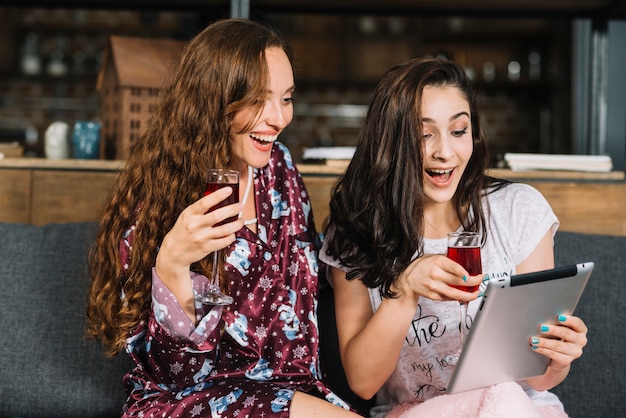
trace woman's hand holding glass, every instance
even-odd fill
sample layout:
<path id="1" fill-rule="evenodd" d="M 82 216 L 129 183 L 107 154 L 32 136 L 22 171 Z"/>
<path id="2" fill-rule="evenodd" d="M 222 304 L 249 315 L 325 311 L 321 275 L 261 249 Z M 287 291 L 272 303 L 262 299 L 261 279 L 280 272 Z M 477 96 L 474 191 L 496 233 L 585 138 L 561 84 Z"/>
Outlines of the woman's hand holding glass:
<path id="1" fill-rule="evenodd" d="M 470 276 L 468 272 L 460 265 L 444 255 L 425 255 L 412 261 L 405 271 L 396 279 L 396 287 L 402 295 L 410 295 L 416 299 L 420 296 L 433 300 L 448 301 L 456 300 L 468 302 L 477 298 L 479 294 L 478 289 L 474 292 L 468 292 L 452 287 L 452 285 L 461 286 L 476 286 L 482 283 L 484 275 Z M 466 277 L 466 282 L 461 278 Z"/>
<path id="2" fill-rule="evenodd" d="M 207 213 L 211 208 L 227 198 L 232 193 L 232 189 L 227 187 L 217 191 L 200 199 L 182 211 L 173 227 L 164 238 L 164 245 L 169 236 L 174 242 L 177 261 L 171 260 L 176 264 L 187 267 L 214 252 L 223 249 L 235 241 L 235 233 L 243 227 L 243 220 L 239 219 L 223 225 L 216 225 L 231 217 L 237 217 L 243 207 L 238 203 L 223 207 Z"/>
<path id="3" fill-rule="evenodd" d="M 237 217 L 243 206 L 239 203 L 226 206 L 207 213 L 213 207 L 228 197 L 233 192 L 232 188 L 227 187 L 218 190 L 198 200 L 183 210 L 172 228 L 165 236 L 160 247 L 156 262 L 156 271 L 159 276 L 174 294 L 189 316 L 194 318 L 193 295 L 190 279 L 190 265 L 229 245 L 235 240 L 235 233 L 243 227 L 243 221 L 240 217 L 234 221 L 218 226 L 219 223 L 230 217 Z"/>
<path id="4" fill-rule="evenodd" d="M 467 305 L 469 301 L 476 299 L 479 295 L 479 286 L 486 275 L 480 274 L 472 276 L 462 265 L 453 260 L 449 256 L 439 255 L 426 255 L 413 261 L 397 281 L 397 286 L 402 294 L 413 294 L 413 304 L 417 304 L 418 295 L 434 300 L 448 301 L 455 300 L 460 302 L 460 320 L 459 333 L 460 339 L 458 352 L 445 356 L 446 361 L 451 364 L 457 363 L 463 344 L 463 331 Z"/>

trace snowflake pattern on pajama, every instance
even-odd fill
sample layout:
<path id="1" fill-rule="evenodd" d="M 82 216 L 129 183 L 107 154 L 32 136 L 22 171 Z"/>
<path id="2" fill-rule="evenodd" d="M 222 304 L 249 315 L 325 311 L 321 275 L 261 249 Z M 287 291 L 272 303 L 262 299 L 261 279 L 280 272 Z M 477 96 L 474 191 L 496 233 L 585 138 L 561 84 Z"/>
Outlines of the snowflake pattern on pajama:
<path id="1" fill-rule="evenodd" d="M 123 378 L 130 397 L 124 406 L 124 417 L 288 417 L 294 391 L 308 392 L 345 408 L 349 407 L 320 381 L 318 349 L 317 304 L 318 267 L 317 260 L 319 241 L 314 225 L 310 202 L 300 175 L 294 166 L 289 153 L 281 143 L 275 143 L 270 161 L 266 167 L 255 170 L 254 187 L 258 219 L 258 230 L 256 234 L 245 227 L 236 234 L 236 241 L 224 251 L 227 255 L 224 267 L 234 304 L 224 307 L 196 306 L 197 326 L 191 322 L 153 269 L 152 312 L 148 321 L 139 325 L 128 339 L 125 347 L 137 366 Z M 120 244 L 123 266 L 127 263 L 131 254 L 134 225 L 124 236 Z M 200 292 L 209 284 L 206 277 L 192 272 L 192 280 L 195 291 Z"/>

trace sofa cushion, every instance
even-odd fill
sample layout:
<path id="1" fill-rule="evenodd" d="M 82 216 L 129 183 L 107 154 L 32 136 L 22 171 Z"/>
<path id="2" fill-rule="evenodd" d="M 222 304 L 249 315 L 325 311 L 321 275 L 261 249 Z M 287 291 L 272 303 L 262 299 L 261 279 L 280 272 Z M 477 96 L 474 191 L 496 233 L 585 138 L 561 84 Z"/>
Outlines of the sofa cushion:
<path id="1" fill-rule="evenodd" d="M 361 398 L 350 389 L 340 357 L 337 331 L 336 328 L 336 319 L 334 301 L 334 293 L 332 288 L 325 279 L 320 276 L 320 287 L 318 307 L 319 339 L 321 371 L 329 387 L 343 400 L 349 403 L 351 407 L 364 416 L 369 416 L 368 412 L 375 404 L 375 396 L 371 399 L 367 400 Z"/>
<path id="2" fill-rule="evenodd" d="M 555 266 L 591 261 L 595 262 L 594 271 L 574 313 L 584 320 L 588 328 L 588 345 L 584 348 L 583 356 L 572 364 L 570 374 L 564 382 L 553 390 L 562 400 L 568 413 L 573 417 L 613 417 L 624 416 L 626 409 L 626 311 L 623 306 L 626 299 L 626 237 L 558 232 L 555 241 Z"/>
<path id="3" fill-rule="evenodd" d="M 118 417 L 125 397 L 121 383 L 122 375 L 133 366 L 125 353 L 113 359 L 105 358 L 98 343 L 85 337 L 85 313 L 89 279 L 86 273 L 86 256 L 94 237 L 96 225 L 91 223 L 54 224 L 37 227 L 29 225 L 0 223 L 0 383 L 0 417 Z M 593 260 L 597 265 L 575 313 L 587 322 L 589 341 L 582 358 L 573 363 L 571 373 L 565 381 L 554 389 L 573 418 L 594 416 L 611 417 L 623 416 L 626 406 L 626 388 L 624 347 L 626 343 L 626 312 L 622 307 L 626 294 L 626 237 L 618 237 L 559 232 L 555 240 L 555 262 L 557 266 Z M 320 300 L 320 339 L 324 372 L 331 380 L 333 388 L 363 412 L 369 408 L 371 401 L 363 401 L 349 391 L 339 362 L 331 288 L 322 288 Z"/>
<path id="4" fill-rule="evenodd" d="M 21 224 L 0 224 L 0 279 L 1 283 L 0 302 L 0 416 L 23 417 L 90 417 L 119 416 L 125 396 L 121 381 L 123 374 L 133 366 L 125 353 L 114 359 L 104 358 L 100 344 L 85 337 L 86 317 L 86 305 L 89 280 L 86 270 L 86 255 L 95 235 L 96 224 L 86 223 L 44 225 L 40 227 Z"/>

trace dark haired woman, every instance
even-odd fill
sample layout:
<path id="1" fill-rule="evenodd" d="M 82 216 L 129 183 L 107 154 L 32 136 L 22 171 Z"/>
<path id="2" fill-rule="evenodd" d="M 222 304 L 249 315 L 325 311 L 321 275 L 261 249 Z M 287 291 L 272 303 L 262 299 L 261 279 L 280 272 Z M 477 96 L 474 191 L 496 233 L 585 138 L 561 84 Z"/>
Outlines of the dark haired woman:
<path id="1" fill-rule="evenodd" d="M 511 183 L 486 176 L 487 150 L 472 85 L 460 66 L 451 61 L 426 58 L 411 60 L 392 69 L 385 75 L 375 90 L 363 128 L 359 135 L 354 156 L 334 192 L 320 259 L 331 265 L 341 357 L 349 384 L 355 393 L 367 399 L 377 394 L 377 405 L 372 412 L 373 416 L 383 416 L 395 407 L 425 401 L 444 394 L 454 367 L 445 358 L 459 349 L 459 332 L 466 332 L 477 310 L 480 290 L 469 293 L 451 286 L 480 285 L 486 275 L 472 276 L 460 265 L 446 257 L 448 231 L 478 231 L 482 237 L 482 271 L 491 277 L 553 268 L 553 238 L 559 222 L 543 196 L 528 185 Z M 528 341 L 528 347 L 552 360 L 545 374 L 514 385 L 524 399 L 531 399 L 538 407 L 564 414 L 559 398 L 546 390 L 558 385 L 568 374 L 571 362 L 580 356 L 587 340 L 585 323 L 575 316 L 558 317 L 557 325 L 537 328 L 542 332 Z M 454 415 L 442 408 L 425 412 L 427 416 L 483 416 L 468 405 L 465 411 L 451 399 L 438 404 L 454 408 Z M 459 301 L 470 302 L 467 316 L 459 321 Z"/>

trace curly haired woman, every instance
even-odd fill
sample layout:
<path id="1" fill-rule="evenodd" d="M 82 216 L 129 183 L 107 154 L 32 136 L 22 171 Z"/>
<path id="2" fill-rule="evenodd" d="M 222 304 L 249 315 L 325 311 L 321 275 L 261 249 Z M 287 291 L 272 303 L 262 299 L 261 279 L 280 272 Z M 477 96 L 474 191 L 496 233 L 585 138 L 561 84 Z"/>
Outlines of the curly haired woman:
<path id="1" fill-rule="evenodd" d="M 179 64 L 144 135 L 132 145 L 129 157 L 101 221 L 99 233 L 89 261 L 93 280 L 88 311 L 90 335 L 101 341 L 111 356 L 125 349 L 137 365 L 123 379 L 129 395 L 123 410 L 125 416 L 356 416 L 320 379 L 317 324 L 318 242 L 306 189 L 287 149 L 275 140 L 292 119 L 294 82 L 290 50 L 284 40 L 266 26 L 248 20 L 226 19 L 210 25 L 185 46 Z M 240 171 L 240 202 L 209 211 L 237 189 L 228 186 L 203 197 L 206 169 L 217 167 Z M 196 302 L 194 295 L 207 290 L 212 252 L 222 250 L 226 256 L 221 270 L 221 288 L 235 299 L 231 305 L 219 306 Z M 237 220 L 220 224 L 233 215 Z"/>

